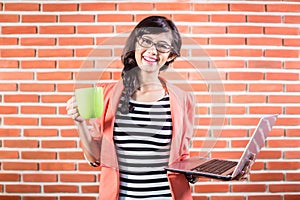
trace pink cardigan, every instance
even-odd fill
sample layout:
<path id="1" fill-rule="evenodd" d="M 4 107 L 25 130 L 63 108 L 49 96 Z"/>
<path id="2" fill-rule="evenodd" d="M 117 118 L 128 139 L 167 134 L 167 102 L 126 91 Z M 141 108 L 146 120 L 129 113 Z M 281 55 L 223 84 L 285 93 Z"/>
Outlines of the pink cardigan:
<path id="1" fill-rule="evenodd" d="M 115 115 L 116 110 L 123 88 L 122 80 L 116 83 L 100 84 L 98 86 L 103 87 L 104 95 L 104 108 L 103 115 L 99 118 L 97 120 L 95 125 L 99 127 L 98 130 L 94 129 L 93 135 L 97 135 L 99 136 L 94 138 L 101 141 L 101 154 L 100 158 L 101 166 L 101 172 L 99 196 L 99 200 L 118 200 L 119 192 L 119 185 L 120 183 L 119 178 L 117 157 L 113 140 L 113 134 Z M 193 133 L 194 111 L 194 99 L 192 94 L 184 91 L 160 78 L 165 83 L 170 96 L 171 113 L 173 126 L 172 139 L 170 152 L 169 165 L 177 161 L 185 159 L 189 157 L 189 145 Z M 190 186 L 185 176 L 181 174 L 168 172 L 168 178 L 173 199 L 176 200 L 192 200 Z"/>

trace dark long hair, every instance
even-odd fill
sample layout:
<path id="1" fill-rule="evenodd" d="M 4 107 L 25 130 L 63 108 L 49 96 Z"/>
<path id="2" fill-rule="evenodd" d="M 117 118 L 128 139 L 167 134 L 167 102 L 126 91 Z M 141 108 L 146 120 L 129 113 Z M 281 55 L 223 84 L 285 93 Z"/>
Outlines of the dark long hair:
<path id="1" fill-rule="evenodd" d="M 121 112 L 125 114 L 129 112 L 129 102 L 130 98 L 136 89 L 139 88 L 138 73 L 137 73 L 139 69 L 135 57 L 135 48 L 137 40 L 137 37 L 142 36 L 145 34 L 157 34 L 165 32 L 169 32 L 172 36 L 171 44 L 172 48 L 169 56 L 174 56 L 174 59 L 171 60 L 165 63 L 163 67 L 161 67 L 160 71 L 167 69 L 170 63 L 174 61 L 176 57 L 180 57 L 180 51 L 182 43 L 181 41 L 181 37 L 177 28 L 173 22 L 165 17 L 161 16 L 149 16 L 138 23 L 129 36 L 126 42 L 121 58 L 124 67 L 122 71 L 122 76 L 124 87 L 123 94 L 124 100 L 122 101 Z"/>

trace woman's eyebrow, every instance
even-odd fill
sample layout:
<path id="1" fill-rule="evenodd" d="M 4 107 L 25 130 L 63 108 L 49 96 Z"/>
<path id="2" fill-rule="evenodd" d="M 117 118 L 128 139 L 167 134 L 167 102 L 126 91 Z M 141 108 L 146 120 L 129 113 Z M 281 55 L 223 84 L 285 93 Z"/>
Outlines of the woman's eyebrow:
<path id="1" fill-rule="evenodd" d="M 153 38 L 149 36 L 142 36 L 142 38 L 150 39 L 153 40 Z"/>
<path id="2" fill-rule="evenodd" d="M 148 36 L 142 36 L 142 38 L 150 39 L 153 43 L 154 41 L 153 42 L 154 39 L 152 37 Z M 170 45 L 169 43 L 163 40 L 158 40 L 160 41 L 156 41 L 155 43 L 162 42 L 167 44 Z M 170 41 L 170 43 L 171 43 L 171 42 Z"/>

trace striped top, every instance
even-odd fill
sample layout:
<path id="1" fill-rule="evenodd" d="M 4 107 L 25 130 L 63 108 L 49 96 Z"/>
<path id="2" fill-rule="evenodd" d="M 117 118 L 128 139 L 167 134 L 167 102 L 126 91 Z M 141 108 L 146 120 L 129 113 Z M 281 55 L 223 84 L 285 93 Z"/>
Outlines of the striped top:
<path id="1" fill-rule="evenodd" d="M 131 108 L 128 114 L 121 114 L 118 110 L 117 112 L 114 127 L 114 140 L 117 152 L 120 175 L 120 186 L 119 199 L 122 200 L 136 199 L 159 200 L 172 200 L 168 180 L 164 168 L 168 165 L 170 150 L 170 146 L 172 135 L 172 124 L 169 97 L 168 95 L 156 102 L 138 102 L 131 99 L 129 103 Z"/>

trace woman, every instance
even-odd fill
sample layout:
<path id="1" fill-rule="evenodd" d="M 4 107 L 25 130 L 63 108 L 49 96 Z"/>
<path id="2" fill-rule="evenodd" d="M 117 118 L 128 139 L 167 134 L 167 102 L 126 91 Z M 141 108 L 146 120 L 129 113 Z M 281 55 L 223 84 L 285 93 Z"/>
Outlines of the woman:
<path id="1" fill-rule="evenodd" d="M 181 174 L 165 172 L 164 167 L 189 157 L 189 145 L 193 132 L 194 108 L 195 103 L 192 94 L 179 89 L 159 76 L 160 71 L 164 70 L 180 55 L 181 39 L 179 32 L 173 22 L 161 16 L 150 16 L 141 21 L 134 29 L 127 40 L 122 57 L 122 62 L 124 66 L 122 73 L 122 80 L 116 83 L 98 85 L 104 88 L 104 112 L 100 118 L 92 121 L 93 128 L 89 129 L 86 123 L 80 116 L 77 110 L 75 97 L 71 98 L 67 103 L 68 114 L 73 118 L 76 123 L 85 156 L 92 166 L 101 166 L 101 174 L 99 198 L 105 200 L 134 199 L 185 200 L 192 200 L 189 183 L 194 181 Z"/>

